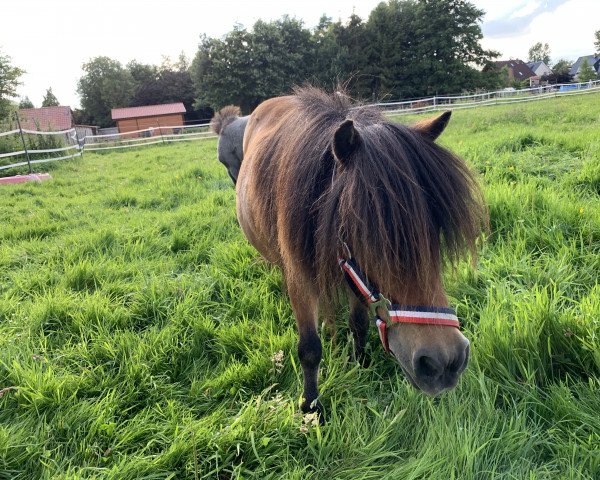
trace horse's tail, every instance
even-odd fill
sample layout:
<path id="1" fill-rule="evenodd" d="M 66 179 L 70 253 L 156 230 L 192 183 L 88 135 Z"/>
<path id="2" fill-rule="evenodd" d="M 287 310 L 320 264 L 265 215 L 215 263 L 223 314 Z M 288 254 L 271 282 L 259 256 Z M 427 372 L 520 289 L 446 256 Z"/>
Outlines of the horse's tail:
<path id="1" fill-rule="evenodd" d="M 218 112 L 214 116 L 211 120 L 210 125 L 211 131 L 219 135 L 224 128 L 231 123 L 240 116 L 241 112 L 240 106 L 229 105 L 224 107 Z"/>

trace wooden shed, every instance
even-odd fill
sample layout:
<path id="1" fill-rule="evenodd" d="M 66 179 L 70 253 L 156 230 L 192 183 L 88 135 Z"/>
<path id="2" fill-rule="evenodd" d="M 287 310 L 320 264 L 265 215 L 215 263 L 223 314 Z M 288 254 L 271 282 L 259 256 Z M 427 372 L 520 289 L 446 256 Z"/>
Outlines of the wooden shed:
<path id="1" fill-rule="evenodd" d="M 112 119 L 116 122 L 119 133 L 124 133 L 153 128 L 157 130 L 150 132 L 142 132 L 148 135 L 160 135 L 160 130 L 156 127 L 167 127 L 180 126 L 184 125 L 184 115 L 186 111 L 182 102 L 176 103 L 111 109 Z M 168 130 L 163 129 L 161 133 L 173 133 L 170 129 Z"/>

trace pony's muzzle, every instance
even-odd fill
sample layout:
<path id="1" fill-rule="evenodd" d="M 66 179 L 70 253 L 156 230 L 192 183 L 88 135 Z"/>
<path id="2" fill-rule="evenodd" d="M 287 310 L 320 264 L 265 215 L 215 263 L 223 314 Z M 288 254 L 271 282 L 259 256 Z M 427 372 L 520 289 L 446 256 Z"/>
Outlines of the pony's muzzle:
<path id="1" fill-rule="evenodd" d="M 461 374 L 465 369 L 468 363 L 470 347 L 468 339 L 463 336 L 450 350 L 424 347 L 416 351 L 413 355 L 412 364 L 415 380 L 419 387 L 426 393 L 430 395 L 436 395 L 450 389 L 455 387 Z"/>

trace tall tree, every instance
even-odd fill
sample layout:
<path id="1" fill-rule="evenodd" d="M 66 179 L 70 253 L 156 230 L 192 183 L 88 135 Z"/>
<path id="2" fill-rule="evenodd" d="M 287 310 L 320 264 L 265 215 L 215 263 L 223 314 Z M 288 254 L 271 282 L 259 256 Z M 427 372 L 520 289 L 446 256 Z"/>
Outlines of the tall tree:
<path id="1" fill-rule="evenodd" d="M 19 104 L 19 109 L 26 109 L 35 108 L 34 105 L 27 95 L 26 97 L 21 98 Z"/>
<path id="2" fill-rule="evenodd" d="M 3 55 L 0 50 L 0 119 L 4 119 L 10 114 L 12 106 L 12 100 L 16 95 L 16 89 L 22 83 L 18 80 L 26 71 L 12 65 L 12 59 L 7 55 Z"/>
<path id="3" fill-rule="evenodd" d="M 596 72 L 593 67 L 589 63 L 587 58 L 585 58 L 582 63 L 579 69 L 577 76 L 577 80 L 580 82 L 587 82 L 591 80 L 597 80 L 598 76 Z"/>
<path id="4" fill-rule="evenodd" d="M 235 104 L 240 106 L 245 113 L 249 112 L 257 103 L 255 92 L 258 73 L 254 65 L 251 47 L 252 40 L 251 35 L 246 29 L 238 25 L 222 39 L 214 39 L 203 36 L 200 41 L 199 48 L 192 62 L 191 69 L 195 92 L 195 107 L 199 108 L 208 105 L 216 109 L 228 104 Z"/>
<path id="5" fill-rule="evenodd" d="M 335 62 L 339 67 L 342 83 L 346 84 L 348 91 L 355 96 L 370 100 L 373 96 L 374 84 L 378 71 L 372 61 L 372 43 L 366 23 L 357 14 L 352 14 L 346 23 L 339 21 L 333 24 L 332 28 L 337 47 Z"/>
<path id="6" fill-rule="evenodd" d="M 185 55 L 181 55 L 175 64 L 171 63 L 170 59 L 165 58 L 162 64 L 158 69 L 157 85 L 162 94 L 161 103 L 167 103 L 182 102 L 186 108 L 187 113 L 193 111 L 194 95 L 194 89 L 192 79 L 190 73 L 187 59 Z"/>
<path id="7" fill-rule="evenodd" d="M 479 43 L 483 37 L 480 25 L 484 12 L 465 0 L 389 0 L 378 5 L 370 15 L 367 25 L 377 52 L 368 63 L 379 66 L 381 83 L 380 97 L 403 98 L 444 93 L 453 93 L 481 86 L 483 76 L 473 67 L 482 66 L 492 58 L 499 56 L 496 52 L 484 50 Z"/>
<path id="8" fill-rule="evenodd" d="M 133 97 L 134 89 L 134 81 L 130 72 L 122 66 L 120 62 L 104 56 L 98 56 L 83 65 L 84 75 L 79 79 L 77 90 L 81 97 L 81 106 L 87 113 L 94 124 L 104 127 L 113 125 L 110 109 L 128 106 Z"/>
<path id="9" fill-rule="evenodd" d="M 48 88 L 42 102 L 42 107 L 46 107 L 59 106 L 60 104 L 58 100 L 52 91 L 52 87 Z"/>
<path id="10" fill-rule="evenodd" d="M 598 30 L 594 33 L 595 39 L 594 44 L 596 51 L 596 56 L 600 56 L 600 30 Z"/>
<path id="11" fill-rule="evenodd" d="M 314 83 L 330 90 L 337 87 L 344 79 L 344 71 L 338 53 L 339 47 L 336 39 L 335 26 L 330 17 L 323 15 L 320 19 L 318 25 L 314 30 L 311 37 L 314 52 L 313 67 L 313 79 Z"/>
<path id="12" fill-rule="evenodd" d="M 572 62 L 564 59 L 559 59 L 552 68 L 552 73 L 549 74 L 542 77 L 542 81 L 547 81 L 552 84 L 565 83 L 569 83 L 573 81 L 573 77 L 570 73 L 572 66 Z"/>
<path id="13" fill-rule="evenodd" d="M 190 69 L 195 90 L 196 106 L 209 105 L 216 109 L 228 104 L 238 104 L 246 114 L 259 103 L 267 98 L 290 91 L 292 85 L 301 83 L 310 78 L 315 71 L 314 57 L 315 47 L 309 30 L 305 29 L 300 21 L 286 17 L 274 22 L 257 21 L 251 32 L 238 25 L 222 39 L 211 39 L 204 37 Z"/>
<path id="14" fill-rule="evenodd" d="M 133 60 L 127 64 L 126 68 L 131 75 L 134 84 L 133 95 L 130 101 L 130 106 L 140 106 L 161 104 L 163 95 L 158 81 L 159 77 L 158 69 L 155 65 L 143 64 Z"/>
<path id="15" fill-rule="evenodd" d="M 551 63 L 550 50 L 549 44 L 547 43 L 542 44 L 541 42 L 537 42 L 529 48 L 528 55 L 528 62 L 534 62 L 543 61 L 546 65 L 550 66 Z"/>

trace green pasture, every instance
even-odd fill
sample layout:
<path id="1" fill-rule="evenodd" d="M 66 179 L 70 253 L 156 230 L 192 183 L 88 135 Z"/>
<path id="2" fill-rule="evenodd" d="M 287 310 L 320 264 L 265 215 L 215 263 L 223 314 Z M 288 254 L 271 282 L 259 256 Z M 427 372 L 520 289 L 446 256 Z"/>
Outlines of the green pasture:
<path id="1" fill-rule="evenodd" d="M 476 269 L 467 260 L 445 276 L 446 287 L 472 345 L 472 360 L 457 389 L 435 400 L 414 391 L 390 356 L 385 355 L 373 330 L 369 341 L 373 364 L 368 370 L 353 363 L 344 307 L 339 310 L 337 343 L 325 334 L 320 386 L 328 421 L 322 428 L 298 412 L 301 378 L 294 321 L 279 271 L 264 263 L 242 235 L 235 218 L 235 193 L 224 168 L 216 161 L 216 142 L 211 140 L 84 155 L 82 159 L 43 166 L 54 179 L 48 182 L 0 186 L 0 479 L 382 479 L 599 479 L 600 469 L 600 93 L 531 103 L 456 111 L 441 142 L 465 158 L 480 176 L 491 216 L 489 236 L 482 244 Z"/>

